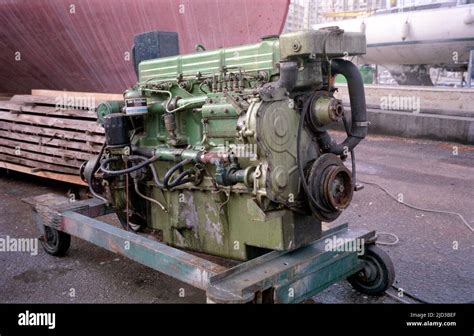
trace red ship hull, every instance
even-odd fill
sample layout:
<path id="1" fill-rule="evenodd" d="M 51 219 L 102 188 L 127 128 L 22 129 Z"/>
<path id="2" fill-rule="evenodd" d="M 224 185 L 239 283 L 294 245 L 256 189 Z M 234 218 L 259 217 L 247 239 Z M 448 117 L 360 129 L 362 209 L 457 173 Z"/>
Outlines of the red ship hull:
<path id="1" fill-rule="evenodd" d="M 180 53 L 193 53 L 196 43 L 211 49 L 257 42 L 262 36 L 276 34 L 282 31 L 290 0 L 139 0 L 135 1 L 101 0 L 85 0 L 73 2 L 66 0 L 46 0 L 22 1 L 0 0 L 0 93 L 29 93 L 31 89 L 43 89 L 119 93 L 136 82 L 131 51 L 134 34 L 155 30 L 179 32 Z"/>

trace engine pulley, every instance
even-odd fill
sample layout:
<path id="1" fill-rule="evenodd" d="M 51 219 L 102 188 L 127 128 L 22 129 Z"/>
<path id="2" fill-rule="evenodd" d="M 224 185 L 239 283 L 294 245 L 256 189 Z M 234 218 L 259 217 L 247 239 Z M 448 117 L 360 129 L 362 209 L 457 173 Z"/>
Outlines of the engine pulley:
<path id="1" fill-rule="evenodd" d="M 307 178 L 307 183 L 311 192 L 315 202 L 309 200 L 310 209 L 316 217 L 322 221 L 329 222 L 333 221 L 341 214 L 342 210 L 348 207 L 352 199 L 353 191 L 353 185 L 351 172 L 346 168 L 340 158 L 336 155 L 328 153 L 322 155 L 311 164 Z"/>

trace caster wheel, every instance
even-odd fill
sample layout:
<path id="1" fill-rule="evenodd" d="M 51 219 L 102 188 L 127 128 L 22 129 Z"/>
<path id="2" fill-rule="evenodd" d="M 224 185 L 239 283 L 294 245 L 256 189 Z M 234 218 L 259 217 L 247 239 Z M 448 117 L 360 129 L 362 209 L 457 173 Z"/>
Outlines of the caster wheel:
<path id="1" fill-rule="evenodd" d="M 348 282 L 352 285 L 352 287 L 361 293 L 368 295 L 375 296 L 383 295 L 386 290 L 393 284 L 395 277 L 395 272 L 393 264 L 387 253 L 375 245 L 370 245 L 366 247 L 366 253 L 362 258 L 364 262 L 364 267 L 362 270 L 348 278 Z"/>
<path id="2" fill-rule="evenodd" d="M 47 253 L 54 256 L 64 256 L 68 249 L 69 249 L 71 240 L 71 236 L 68 234 L 47 226 L 45 226 L 45 235 L 41 237 L 40 241 L 42 246 Z"/>

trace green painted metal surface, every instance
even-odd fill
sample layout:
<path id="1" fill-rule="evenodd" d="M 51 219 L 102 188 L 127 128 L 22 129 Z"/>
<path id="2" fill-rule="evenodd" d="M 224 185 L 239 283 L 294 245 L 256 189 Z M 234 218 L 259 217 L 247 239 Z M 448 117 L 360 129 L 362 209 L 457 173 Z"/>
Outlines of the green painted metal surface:
<path id="1" fill-rule="evenodd" d="M 192 54 L 175 57 L 169 57 L 151 60 L 140 63 L 139 68 L 139 79 L 141 83 L 153 80 L 161 80 L 174 79 L 180 75 L 194 75 L 199 72 L 203 74 L 213 74 L 217 73 L 224 67 L 231 69 L 236 69 L 241 68 L 247 71 L 252 71 L 267 70 L 273 73 L 277 73 L 275 64 L 279 61 L 279 39 L 271 39 L 256 44 L 230 48 L 226 48 L 210 51 L 205 51 Z"/>
<path id="2" fill-rule="evenodd" d="M 165 192 L 164 198 L 159 189 L 155 187 L 153 197 L 167 205 L 168 213 L 163 212 L 158 206 L 152 205 L 150 211 L 150 218 L 152 218 L 152 228 L 163 230 L 163 239 L 173 245 L 182 248 L 199 251 L 204 250 L 208 253 L 238 260 L 245 260 L 250 259 L 267 250 L 287 250 L 310 243 L 320 232 L 320 228 L 311 217 L 297 214 L 289 211 L 279 210 L 265 213 L 256 205 L 251 195 L 231 193 L 229 197 L 222 192 L 177 190 L 173 192 Z M 263 249 L 258 251 L 253 248 Z"/>
<path id="3" fill-rule="evenodd" d="M 169 190 L 161 190 L 150 177 L 140 182 L 143 193 L 164 204 L 168 213 L 155 204 L 147 202 L 132 193 L 128 210 L 145 218 L 148 226 L 163 231 L 164 241 L 174 246 L 240 260 L 248 260 L 269 250 L 292 250 L 317 239 L 321 231 L 320 221 L 304 210 L 306 202 L 302 194 L 296 154 L 296 143 L 300 112 L 294 100 L 293 92 L 310 94 L 321 89 L 324 82 L 323 62 L 326 56 L 321 46 L 324 40 L 330 57 L 342 57 L 348 54 L 359 54 L 365 51 L 363 35 L 312 31 L 287 34 L 274 38 L 268 38 L 254 44 L 144 61 L 139 64 L 139 83 L 124 94 L 125 100 L 146 99 L 147 113 L 138 117 L 131 117 L 132 128 L 131 146 L 159 154 L 159 160 L 153 163 L 159 176 L 163 176 L 176 162 L 191 156 L 176 155 L 173 149 L 188 150 L 194 153 L 194 162 L 185 166 L 184 170 L 193 167 L 198 153 L 231 153 L 238 161 L 240 170 L 251 171 L 247 184 L 240 182 L 230 187 L 217 187 L 213 179 L 217 171 L 215 163 L 207 162 L 205 167 L 206 173 L 200 184 L 194 186 L 186 185 Z M 262 95 L 262 87 L 276 85 L 281 77 L 281 62 L 296 61 L 296 82 L 289 92 L 276 86 L 274 92 Z M 305 166 L 318 157 L 318 145 L 310 130 L 304 128 L 301 136 L 302 162 Z M 126 209 L 125 184 L 123 177 L 117 177 L 111 186 L 117 211 L 124 213 Z M 245 149 L 245 154 L 238 151 L 239 145 Z M 295 43 L 302 47 L 295 49 Z"/>

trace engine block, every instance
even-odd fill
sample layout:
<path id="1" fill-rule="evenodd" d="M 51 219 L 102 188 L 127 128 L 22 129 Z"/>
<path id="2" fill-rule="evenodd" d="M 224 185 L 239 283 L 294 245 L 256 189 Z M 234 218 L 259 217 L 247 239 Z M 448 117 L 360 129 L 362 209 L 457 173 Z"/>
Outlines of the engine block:
<path id="1" fill-rule="evenodd" d="M 363 85 L 358 69 L 343 57 L 365 54 L 365 35 L 357 33 L 347 33 L 335 27 L 328 30 L 298 32 L 263 38 L 261 43 L 144 61 L 139 64 L 139 83 L 124 93 L 124 101 L 103 102 L 98 109 L 99 122 L 105 127 L 106 143 L 99 157 L 82 165 L 81 175 L 88 183 L 93 194 L 112 205 L 125 228 L 133 230 L 154 230 L 160 233 L 163 241 L 173 246 L 239 260 L 248 260 L 271 250 L 291 250 L 307 244 L 321 237 L 321 221 L 332 222 L 350 203 L 354 189 L 353 173 L 345 166 L 344 161 L 367 132 L 367 123 Z M 347 79 L 350 93 L 351 119 L 345 116 L 342 102 L 333 97 L 336 74 L 341 74 Z M 330 124 L 344 122 L 348 136 L 342 143 L 335 143 L 327 131 Z"/>

